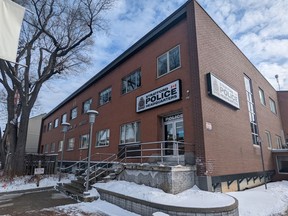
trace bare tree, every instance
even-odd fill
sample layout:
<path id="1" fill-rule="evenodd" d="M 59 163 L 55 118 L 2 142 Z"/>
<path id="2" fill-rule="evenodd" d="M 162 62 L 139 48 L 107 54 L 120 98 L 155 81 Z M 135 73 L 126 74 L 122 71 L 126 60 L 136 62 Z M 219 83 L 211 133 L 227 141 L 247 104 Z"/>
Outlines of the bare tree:
<path id="1" fill-rule="evenodd" d="M 93 39 L 92 34 L 97 31 L 106 29 L 106 23 L 103 17 L 113 4 L 114 0 L 71 0 L 67 1 L 51 0 L 18 0 L 19 4 L 29 9 L 33 13 L 26 13 L 22 27 L 17 56 L 17 61 L 26 67 L 8 62 L 0 59 L 0 82 L 5 89 L 7 108 L 7 122 L 0 149 L 5 155 L 5 173 L 10 176 L 19 175 L 23 175 L 24 167 L 24 160 L 29 117 L 43 83 L 56 75 L 65 75 L 77 69 L 90 61 L 88 53 L 93 44 Z"/>

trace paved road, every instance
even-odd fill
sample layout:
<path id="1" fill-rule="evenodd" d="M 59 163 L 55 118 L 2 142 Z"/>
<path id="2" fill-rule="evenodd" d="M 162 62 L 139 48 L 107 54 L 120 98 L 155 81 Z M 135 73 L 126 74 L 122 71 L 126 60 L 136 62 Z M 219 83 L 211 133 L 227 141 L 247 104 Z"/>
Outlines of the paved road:
<path id="1" fill-rule="evenodd" d="M 23 213 L 30 211 L 36 211 L 44 208 L 48 208 L 57 206 L 62 205 L 77 203 L 77 202 L 69 197 L 64 195 L 53 189 L 50 189 L 42 191 L 18 192 L 6 194 L 0 196 L 0 215 L 23 215 Z"/>

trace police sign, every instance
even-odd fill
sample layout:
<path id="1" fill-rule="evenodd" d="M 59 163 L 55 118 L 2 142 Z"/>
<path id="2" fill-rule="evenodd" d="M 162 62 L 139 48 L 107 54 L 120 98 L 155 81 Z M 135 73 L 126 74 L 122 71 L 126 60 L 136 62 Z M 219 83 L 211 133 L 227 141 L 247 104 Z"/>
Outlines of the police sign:
<path id="1" fill-rule="evenodd" d="M 154 90 L 143 95 L 137 97 L 136 100 L 136 112 L 140 112 L 153 108 L 169 103 L 179 100 L 180 100 L 180 80 L 177 80 L 173 82 L 161 87 Z"/>

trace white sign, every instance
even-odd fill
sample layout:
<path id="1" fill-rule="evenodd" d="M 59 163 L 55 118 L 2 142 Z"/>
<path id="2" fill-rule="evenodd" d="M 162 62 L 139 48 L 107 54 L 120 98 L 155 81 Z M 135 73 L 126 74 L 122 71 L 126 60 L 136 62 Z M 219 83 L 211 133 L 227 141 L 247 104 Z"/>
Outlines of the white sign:
<path id="1" fill-rule="evenodd" d="M 44 168 L 35 168 L 34 173 L 34 175 L 44 174 Z"/>
<path id="2" fill-rule="evenodd" d="M 156 107 L 169 103 L 179 100 L 180 100 L 180 80 L 177 80 L 173 82 L 161 87 L 154 90 L 143 95 L 137 97 L 136 100 L 136 112 L 140 112 Z"/>
<path id="3" fill-rule="evenodd" d="M 216 77 L 211 73 L 209 73 L 208 76 L 208 82 L 211 82 L 208 84 L 209 88 L 209 94 L 214 96 L 237 108 L 238 109 L 240 109 L 238 92 L 233 89 L 226 84 L 222 81 Z"/>

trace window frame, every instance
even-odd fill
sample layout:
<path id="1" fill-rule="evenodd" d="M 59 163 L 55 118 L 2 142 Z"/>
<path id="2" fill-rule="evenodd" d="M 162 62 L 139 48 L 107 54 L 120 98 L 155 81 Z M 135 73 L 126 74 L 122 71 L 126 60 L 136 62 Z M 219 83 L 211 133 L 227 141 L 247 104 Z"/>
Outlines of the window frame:
<path id="1" fill-rule="evenodd" d="M 180 45 L 177 45 L 166 52 L 157 57 L 157 78 L 164 76 L 180 68 L 181 68 L 181 52 Z M 169 67 L 171 66 L 170 61 L 170 54 L 174 49 L 178 49 L 178 53 L 179 53 L 178 57 L 179 65 L 172 69 Z M 160 68 L 159 59 L 163 58 L 164 56 L 166 62 L 162 62 L 166 65 L 166 72 L 160 74 Z"/>
<path id="2" fill-rule="evenodd" d="M 88 99 L 82 103 L 82 114 L 88 113 L 86 112 L 91 109 L 92 99 L 93 98 L 90 98 Z M 89 108 L 85 107 L 89 105 Z"/>
<path id="3" fill-rule="evenodd" d="M 68 139 L 67 151 L 71 151 L 74 150 L 75 146 L 75 139 L 76 138 L 72 137 Z M 73 144 L 72 148 L 70 148 L 71 146 L 71 144 Z"/>
<path id="4" fill-rule="evenodd" d="M 56 118 L 54 121 L 54 128 L 57 128 L 59 125 L 59 118 Z"/>
<path id="5" fill-rule="evenodd" d="M 263 89 L 259 87 L 259 95 L 260 101 L 262 105 L 266 106 L 265 94 Z"/>
<path id="6" fill-rule="evenodd" d="M 139 143 L 140 141 L 140 122 L 138 121 L 134 122 L 132 122 L 125 124 L 121 125 L 120 128 L 120 143 L 121 145 L 126 144 Z M 129 126 L 132 125 L 134 129 L 134 136 L 132 141 L 129 141 L 127 140 L 131 138 L 127 138 L 128 133 L 127 132 L 127 127 Z M 124 139 L 122 139 L 123 137 L 122 131 L 123 132 L 124 130 Z"/>
<path id="7" fill-rule="evenodd" d="M 87 133 L 88 134 L 84 134 L 80 135 L 79 140 L 79 149 L 88 149 L 89 143 L 89 134 Z M 86 146 L 85 144 L 86 142 Z"/>
<path id="8" fill-rule="evenodd" d="M 109 87 L 105 89 L 100 92 L 99 93 L 99 98 L 98 105 L 101 106 L 106 104 L 110 102 L 112 98 L 112 87 Z M 103 99 L 104 97 L 105 99 L 106 94 L 108 94 L 107 99 L 105 102 Z"/>
<path id="9" fill-rule="evenodd" d="M 56 149 L 56 145 L 54 141 L 53 143 L 50 144 L 50 153 L 54 153 Z"/>
<path id="10" fill-rule="evenodd" d="M 277 114 L 277 109 L 275 101 L 271 98 L 269 96 L 269 99 L 270 111 L 275 114 Z"/>
<path id="11" fill-rule="evenodd" d="M 259 146 L 258 140 L 259 134 L 259 132 L 257 120 L 255 102 L 254 97 L 252 84 L 252 80 L 246 75 L 244 75 L 244 82 L 245 88 L 246 98 L 248 109 L 249 118 L 251 135 L 252 135 L 252 141 L 253 145 L 255 145 Z"/>
<path id="12" fill-rule="evenodd" d="M 62 114 L 61 119 L 61 124 L 65 122 L 66 124 L 67 120 L 67 113 L 63 113 L 65 114 Z M 64 122 L 64 118 L 65 116 L 65 120 Z"/>
<path id="13" fill-rule="evenodd" d="M 52 124 L 53 126 L 52 122 L 49 122 L 48 125 L 48 131 L 51 131 L 52 129 Z"/>
<path id="14" fill-rule="evenodd" d="M 267 143 L 268 145 L 267 144 L 268 148 L 269 149 L 273 149 L 272 143 L 272 139 L 270 131 L 267 130 L 265 131 Z"/>
<path id="15" fill-rule="evenodd" d="M 135 70 L 126 76 L 122 78 L 121 83 L 121 89 L 122 87 L 121 91 L 122 95 L 126 94 L 135 90 L 139 88 L 140 86 L 141 88 L 142 82 L 142 75 L 141 68 L 139 68 Z M 128 86 L 129 80 L 131 80 L 132 79 L 134 75 L 136 75 L 138 76 L 134 79 L 136 79 L 136 84 L 135 82 L 136 87 L 134 89 L 132 85 L 132 89 L 129 89 L 129 84 Z M 132 83 L 131 81 L 129 82 Z"/>
<path id="16" fill-rule="evenodd" d="M 95 147 L 97 148 L 101 147 L 105 147 L 109 146 L 110 142 L 110 129 L 105 129 L 98 131 L 96 134 L 96 136 L 97 138 Z M 101 132 L 105 132 L 106 137 L 105 138 L 104 144 L 101 144 L 100 146 L 100 142 L 103 141 L 99 139 L 100 134 Z M 107 135 L 108 133 L 108 137 Z"/>
<path id="17" fill-rule="evenodd" d="M 44 154 L 47 153 L 49 153 L 49 144 L 45 144 L 44 147 Z"/>
<path id="18" fill-rule="evenodd" d="M 276 134 L 276 144 L 278 149 L 283 149 L 283 144 L 282 137 Z"/>
<path id="19" fill-rule="evenodd" d="M 70 110 L 70 120 L 76 119 L 78 115 L 78 107 L 77 106 L 73 108 Z"/>
<path id="20" fill-rule="evenodd" d="M 58 152 L 62 152 L 63 150 L 64 145 L 64 141 L 62 140 L 61 139 L 58 143 Z"/>

